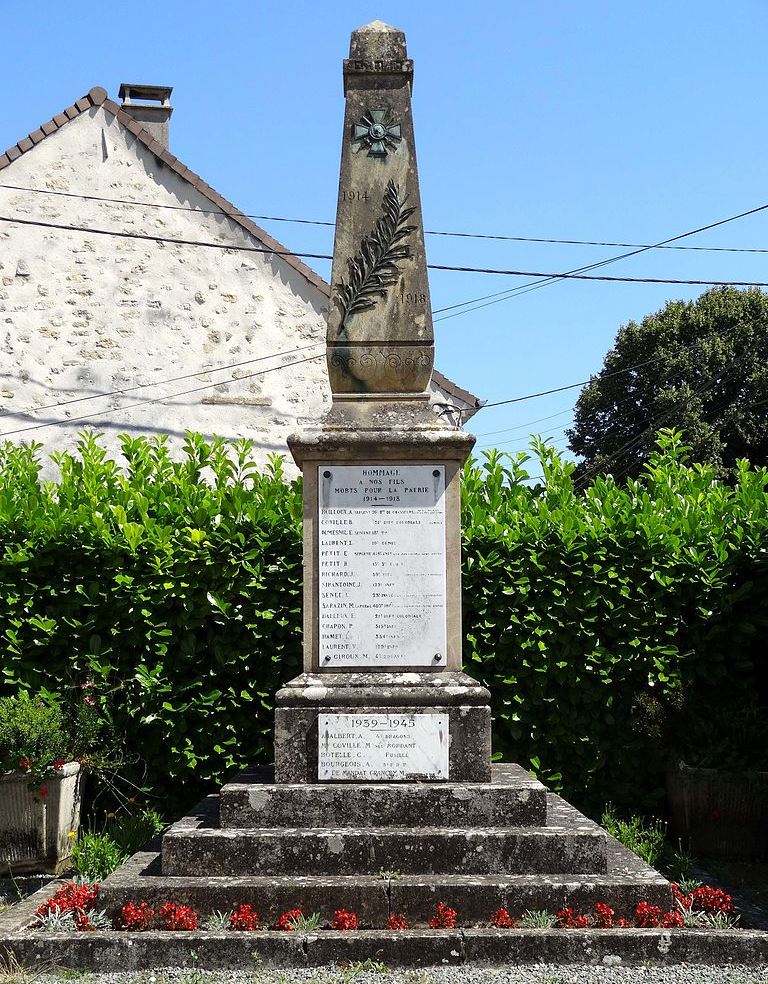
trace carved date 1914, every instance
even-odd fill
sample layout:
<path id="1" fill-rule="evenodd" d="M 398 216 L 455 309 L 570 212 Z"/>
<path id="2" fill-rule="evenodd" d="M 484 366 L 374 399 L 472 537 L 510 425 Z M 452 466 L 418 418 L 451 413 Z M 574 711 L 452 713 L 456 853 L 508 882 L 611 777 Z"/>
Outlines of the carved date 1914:
<path id="1" fill-rule="evenodd" d="M 364 237 L 356 254 L 348 259 L 348 279 L 341 278 L 336 289 L 342 312 L 340 332 L 343 336 L 349 318 L 356 313 L 374 307 L 379 297 L 385 297 L 388 289 L 398 283 L 401 272 L 399 262 L 412 256 L 406 240 L 417 226 L 407 224 L 409 219 L 417 209 L 407 206 L 407 196 L 401 198 L 399 186 L 391 179 L 387 184 L 382 203 L 382 214 L 371 233 Z"/>

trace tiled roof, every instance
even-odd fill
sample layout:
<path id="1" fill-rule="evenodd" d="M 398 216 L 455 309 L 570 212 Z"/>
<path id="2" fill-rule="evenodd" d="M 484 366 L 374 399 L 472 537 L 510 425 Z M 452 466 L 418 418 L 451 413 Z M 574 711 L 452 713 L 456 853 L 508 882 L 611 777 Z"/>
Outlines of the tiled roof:
<path id="1" fill-rule="evenodd" d="M 47 137 L 92 107 L 102 107 L 111 114 L 160 160 L 231 219 L 260 241 L 267 249 L 274 250 L 289 265 L 326 296 L 330 294 L 330 285 L 309 267 L 211 187 L 197 174 L 187 167 L 117 104 L 109 98 L 105 88 L 96 85 L 87 94 L 6 150 L 0 157 L 0 172 Z M 474 395 L 458 386 L 438 371 L 433 369 L 433 378 L 442 389 L 474 409 L 478 409 L 481 403 Z"/>

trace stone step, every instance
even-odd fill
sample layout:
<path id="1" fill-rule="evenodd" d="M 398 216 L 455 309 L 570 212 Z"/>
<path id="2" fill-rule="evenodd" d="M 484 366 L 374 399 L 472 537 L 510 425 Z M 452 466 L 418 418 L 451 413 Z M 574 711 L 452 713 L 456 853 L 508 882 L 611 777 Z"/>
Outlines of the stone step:
<path id="1" fill-rule="evenodd" d="M 546 823 L 546 788 L 518 765 L 493 766 L 490 783 L 364 783 L 270 784 L 260 781 L 261 773 L 247 773 L 222 788 L 220 796 L 220 825 L 225 828 L 274 828 L 295 826 L 298 818 L 309 827 L 368 826 L 421 826 L 426 817 L 433 826 L 467 827 L 522 826 L 540 826 Z"/>
<path id="2" fill-rule="evenodd" d="M 382 869 L 404 873 L 600 873 L 606 871 L 606 836 L 599 828 L 571 826 L 467 828 L 457 829 L 444 827 L 290 828 L 241 829 L 182 828 L 177 825 L 164 835 L 162 845 L 162 873 L 175 876 L 205 870 L 224 875 L 273 874 L 376 874 Z"/>
<path id="3" fill-rule="evenodd" d="M 386 876 L 359 875 L 317 876 L 160 876 L 159 855 L 152 853 L 137 855 L 101 884 L 100 902 L 113 914 L 129 901 L 148 901 L 155 909 L 170 901 L 189 905 L 205 917 L 215 911 L 227 911 L 242 903 L 252 903 L 266 925 L 273 925 L 281 913 L 299 906 L 306 914 L 318 912 L 324 922 L 329 922 L 338 908 L 356 911 L 362 925 L 383 927 L 390 913 L 404 912 L 411 925 L 426 924 L 441 900 L 457 910 L 461 925 L 487 924 L 490 914 L 502 905 L 516 918 L 527 909 L 555 912 L 569 903 L 578 912 L 592 912 L 595 902 L 606 902 L 620 916 L 631 917 L 638 902 L 644 900 L 668 910 L 672 905 L 671 891 L 667 882 L 632 853 L 608 839 L 608 873 L 598 876 L 558 875 L 408 875 Z"/>

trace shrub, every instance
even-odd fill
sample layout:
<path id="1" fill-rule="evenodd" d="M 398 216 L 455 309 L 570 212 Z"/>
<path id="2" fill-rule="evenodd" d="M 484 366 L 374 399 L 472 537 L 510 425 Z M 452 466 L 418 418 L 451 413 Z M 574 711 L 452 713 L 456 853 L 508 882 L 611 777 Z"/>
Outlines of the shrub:
<path id="1" fill-rule="evenodd" d="M 768 625 L 768 470 L 740 463 L 730 483 L 720 483 L 706 466 L 687 466 L 681 437 L 667 433 L 640 479 L 623 483 L 599 477 L 581 494 L 573 490 L 572 465 L 551 449 L 536 444 L 537 463 L 526 471 L 526 456 L 489 453 L 484 464 L 467 463 L 462 483 L 464 656 L 467 671 L 490 688 L 496 756 L 522 764 L 592 813 L 611 798 L 620 808 L 659 797 L 667 758 L 684 746 L 694 705 L 703 721 L 714 707 L 738 708 L 754 693 L 763 709 L 768 701 L 768 670 L 761 643 Z M 76 455 L 56 454 L 61 477 L 54 483 L 40 482 L 39 446 L 0 445 L 0 695 L 47 690 L 70 699 L 87 680 L 87 697 L 110 716 L 116 733 L 125 737 L 125 755 L 146 762 L 146 786 L 159 793 L 182 790 L 189 799 L 243 765 L 272 761 L 273 694 L 301 668 L 301 482 L 285 483 L 278 459 L 260 474 L 248 445 L 188 435 L 182 460 L 172 460 L 163 440 L 123 438 L 124 472 L 87 433 Z M 529 485 L 527 475 L 542 472 L 544 483 Z M 137 763 L 134 781 L 144 784 L 144 773 Z M 168 802 L 169 812 L 190 803 Z"/>
<path id="2" fill-rule="evenodd" d="M 76 873 L 90 881 L 101 881 L 121 864 L 128 856 L 108 833 L 101 834 L 85 832 L 81 832 L 73 845 L 71 859 L 72 864 Z"/>
<path id="3" fill-rule="evenodd" d="M 63 764 L 70 750 L 71 743 L 65 728 L 64 714 L 59 703 L 54 699 L 39 697 L 33 700 L 26 691 L 22 691 L 17 695 L 0 698 L 0 772 L 20 769 L 28 772 L 38 781 L 51 769 L 59 763 Z"/>

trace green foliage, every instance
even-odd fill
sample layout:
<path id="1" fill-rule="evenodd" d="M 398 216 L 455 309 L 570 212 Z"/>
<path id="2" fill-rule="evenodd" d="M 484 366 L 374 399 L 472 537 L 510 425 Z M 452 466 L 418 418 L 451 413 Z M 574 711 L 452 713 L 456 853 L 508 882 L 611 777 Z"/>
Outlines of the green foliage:
<path id="1" fill-rule="evenodd" d="M 101 833 L 81 832 L 72 847 L 71 861 L 76 873 L 90 882 L 100 882 L 126 860 L 129 855 L 120 846 L 108 833 Z"/>
<path id="2" fill-rule="evenodd" d="M 630 322 L 619 330 L 614 347 L 607 353 L 601 372 L 582 390 L 576 405 L 574 427 L 568 432 L 571 451 L 583 457 L 580 473 L 591 475 L 600 471 L 637 477 L 653 449 L 657 428 L 664 426 L 684 430 L 695 461 L 711 463 L 722 477 L 743 457 L 758 465 L 768 464 L 768 296 L 758 289 L 740 290 L 729 286 L 708 291 L 692 302 L 671 301 L 661 310 L 644 318 L 640 324 Z M 624 372 L 631 365 L 639 368 Z"/>
<path id="3" fill-rule="evenodd" d="M 35 777 L 39 778 L 58 760 L 66 757 L 71 747 L 70 737 L 66 732 L 64 714 L 58 701 L 47 695 L 33 699 L 23 691 L 16 695 L 0 698 L 0 772 L 22 769 L 27 770 L 33 769 Z"/>
<path id="4" fill-rule="evenodd" d="M 102 880 L 132 855 L 143 847 L 165 827 L 165 823 L 158 813 L 151 809 L 145 809 L 137 814 L 125 813 L 108 823 L 104 831 L 100 832 L 88 831 L 81 831 L 73 845 L 71 860 L 76 873 L 90 882 L 97 882 Z"/>
<path id="5" fill-rule="evenodd" d="M 518 922 L 518 926 L 523 929 L 548 929 L 554 927 L 557 922 L 557 916 L 544 910 L 525 910 L 522 914 Z"/>
<path id="6" fill-rule="evenodd" d="M 691 716 L 706 721 L 714 708 L 735 709 L 755 692 L 764 707 L 768 701 L 768 666 L 762 641 L 768 620 L 768 470 L 739 462 L 731 483 L 718 483 L 710 466 L 686 465 L 686 449 L 678 433 L 666 433 L 639 479 L 622 483 L 598 476 L 581 495 L 573 489 L 573 464 L 560 458 L 554 450 L 538 444 L 535 473 L 544 472 L 545 483 L 532 488 L 524 484 L 526 454 L 510 459 L 490 451 L 484 469 L 472 462 L 465 467 L 463 493 L 465 667 L 491 690 L 494 718 L 494 748 L 506 760 L 519 761 L 593 813 L 610 797 L 620 806 L 657 807 L 663 793 L 664 771 L 673 743 L 683 741 Z"/>
<path id="7" fill-rule="evenodd" d="M 123 852 L 129 856 L 143 848 L 148 842 L 165 828 L 166 824 L 162 817 L 154 809 L 145 809 L 137 814 L 123 813 L 108 826 L 108 834 Z"/>
<path id="8" fill-rule="evenodd" d="M 278 459 L 264 475 L 258 472 L 247 441 L 231 445 L 189 434 L 181 462 L 172 460 L 163 441 L 123 438 L 126 471 L 110 460 L 92 433 L 83 435 L 77 455 L 57 454 L 60 481 L 46 484 L 39 478 L 39 446 L 0 446 L 0 639 L 5 653 L 0 672 L 0 692 L 42 688 L 70 694 L 89 681 L 89 694 L 111 716 L 115 733 L 125 738 L 124 752 L 145 760 L 151 786 L 182 789 L 190 800 L 203 784 L 219 780 L 237 765 L 271 759 L 272 699 L 281 682 L 299 671 L 301 646 L 301 486 L 285 484 Z"/>
<path id="9" fill-rule="evenodd" d="M 651 810 L 673 743 L 686 733 L 691 708 L 705 718 L 714 707 L 737 708 L 750 692 L 768 704 L 765 655 L 761 643 L 768 623 L 768 471 L 739 463 L 729 484 L 720 484 L 709 466 L 688 466 L 679 434 L 666 434 L 640 478 L 624 484 L 598 477 L 581 495 L 573 491 L 573 465 L 541 445 L 531 473 L 545 475 L 544 485 L 527 484 L 526 454 L 510 458 L 491 452 L 484 464 L 468 463 L 462 479 L 465 669 L 489 687 L 493 701 L 495 754 L 523 765 L 594 813 L 607 801 Z M 172 460 L 162 441 L 124 438 L 125 472 L 109 459 L 92 434 L 82 437 L 78 455 L 58 454 L 60 480 L 41 482 L 36 447 L 0 446 L 0 692 L 86 693 L 124 742 L 124 757 L 144 760 L 147 781 L 137 762 L 135 781 L 159 794 L 182 790 L 188 806 L 201 787 L 221 782 L 235 767 L 272 761 L 273 693 L 301 669 L 301 485 L 285 482 L 278 459 L 258 473 L 247 441 L 230 446 L 189 434 L 181 460 Z"/>
<path id="10" fill-rule="evenodd" d="M 658 820 L 648 822 L 635 815 L 626 820 L 620 819 L 616 814 L 613 807 L 608 805 L 601 818 L 600 824 L 608 833 L 654 868 L 658 867 L 665 852 L 666 825 Z"/>

